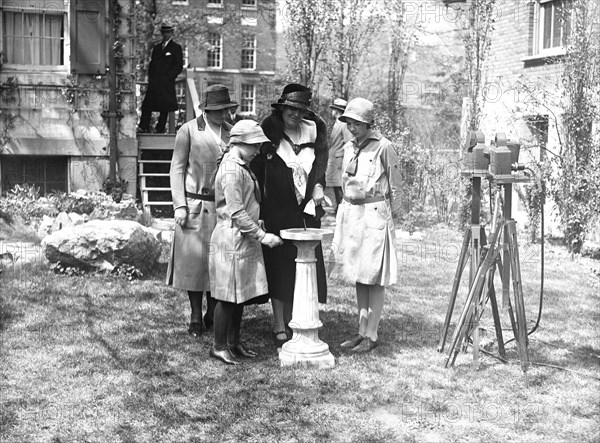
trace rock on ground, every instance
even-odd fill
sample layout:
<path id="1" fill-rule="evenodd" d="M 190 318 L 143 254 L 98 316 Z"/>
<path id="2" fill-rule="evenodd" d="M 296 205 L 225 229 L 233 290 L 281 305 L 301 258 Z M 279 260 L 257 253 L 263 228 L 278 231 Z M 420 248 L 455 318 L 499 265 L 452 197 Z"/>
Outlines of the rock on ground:
<path id="1" fill-rule="evenodd" d="M 69 226 L 51 234 L 43 239 L 42 246 L 46 258 L 51 262 L 59 262 L 72 266 L 110 269 L 119 264 L 126 264 L 134 266 L 145 273 L 156 264 L 161 252 L 161 245 L 157 238 L 146 228 L 136 222 L 128 220 L 93 220 L 87 223 Z"/>

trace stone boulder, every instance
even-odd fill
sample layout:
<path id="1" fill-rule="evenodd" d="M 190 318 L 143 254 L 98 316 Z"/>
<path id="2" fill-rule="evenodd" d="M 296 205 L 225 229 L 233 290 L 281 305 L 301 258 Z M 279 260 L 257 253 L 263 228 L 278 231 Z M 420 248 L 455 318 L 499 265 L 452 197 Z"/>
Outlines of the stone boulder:
<path id="1" fill-rule="evenodd" d="M 134 266 L 145 273 L 155 265 L 161 253 L 161 244 L 149 230 L 136 222 L 128 220 L 93 220 L 83 224 L 68 226 L 45 237 L 42 242 L 42 247 L 46 258 L 51 262 L 61 262 L 65 265 L 106 270 L 112 270 L 117 264 L 126 264 Z"/>
<path id="2" fill-rule="evenodd" d="M 139 211 L 134 200 L 127 198 L 129 199 L 124 199 L 118 203 L 111 201 L 100 202 L 88 217 L 92 220 L 96 219 L 109 220 L 117 219 L 139 221 L 141 218 L 141 211 Z"/>

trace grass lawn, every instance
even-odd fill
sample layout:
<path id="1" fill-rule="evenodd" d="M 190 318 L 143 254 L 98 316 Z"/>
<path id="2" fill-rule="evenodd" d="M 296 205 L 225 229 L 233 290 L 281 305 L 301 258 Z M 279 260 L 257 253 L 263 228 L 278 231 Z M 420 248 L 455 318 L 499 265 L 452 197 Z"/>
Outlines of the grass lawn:
<path id="1" fill-rule="evenodd" d="M 243 324 L 245 340 L 260 353 L 260 358 L 238 367 L 227 367 L 207 355 L 212 338 L 206 334 L 197 341 L 186 334 L 189 307 L 186 294 L 163 285 L 162 274 L 138 282 L 105 275 L 74 277 L 53 274 L 45 264 L 35 263 L 1 275 L 0 442 L 205 442 L 228 441 L 261 442 L 560 441 L 600 441 L 600 295 L 599 262 L 579 257 L 571 258 L 561 246 L 547 246 L 544 308 L 540 329 L 530 336 L 529 355 L 531 362 L 526 389 L 513 342 L 507 345 L 508 365 L 483 355 L 478 372 L 473 369 L 471 351 L 460 354 L 453 369 L 444 368 L 446 355 L 436 352 L 461 243 L 460 233 L 442 228 L 427 230 L 422 240 L 399 240 L 400 282 L 387 290 L 385 314 L 380 327 L 381 346 L 369 355 L 354 355 L 340 350 L 339 343 L 356 332 L 355 288 L 332 275 L 329 281 L 329 303 L 321 306 L 321 338 L 329 344 L 337 365 L 327 370 L 281 368 L 270 334 L 270 305 L 247 307 Z M 539 246 L 522 245 L 520 250 L 527 317 L 531 327 L 537 314 L 540 282 Z M 464 283 L 454 318 L 458 317 L 465 296 Z M 507 314 L 502 312 L 503 326 L 508 329 Z M 490 328 L 490 314 L 483 321 Z"/>

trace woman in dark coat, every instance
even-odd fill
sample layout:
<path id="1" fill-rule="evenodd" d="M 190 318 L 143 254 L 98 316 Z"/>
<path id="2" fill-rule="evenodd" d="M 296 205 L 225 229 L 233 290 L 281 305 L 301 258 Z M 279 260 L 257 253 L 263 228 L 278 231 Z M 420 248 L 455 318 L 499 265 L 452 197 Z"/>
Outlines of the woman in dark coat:
<path id="1" fill-rule="evenodd" d="M 274 110 L 261 124 L 265 134 L 272 143 L 263 145 L 262 153 L 254 159 L 251 166 L 258 179 L 263 195 L 261 206 L 261 217 L 264 221 L 267 232 L 279 235 L 282 229 L 307 227 L 320 228 L 320 219 L 325 213 L 321 205 L 324 199 L 325 175 L 328 157 L 327 131 L 325 122 L 309 109 L 312 95 L 310 89 L 298 84 L 288 84 L 277 103 L 272 104 Z M 279 346 L 292 336 L 288 325 L 292 317 L 297 251 L 292 242 L 285 240 L 283 246 L 275 249 L 263 248 L 269 291 L 273 309 L 273 336 Z M 316 248 L 318 296 L 319 302 L 326 303 L 326 276 L 322 249 L 320 245 Z"/>

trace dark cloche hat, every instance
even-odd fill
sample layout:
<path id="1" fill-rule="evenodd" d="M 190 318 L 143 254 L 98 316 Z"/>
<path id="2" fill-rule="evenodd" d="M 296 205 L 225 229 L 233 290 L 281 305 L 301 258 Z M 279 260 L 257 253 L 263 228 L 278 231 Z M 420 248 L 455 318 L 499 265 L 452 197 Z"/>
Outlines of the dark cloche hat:
<path id="1" fill-rule="evenodd" d="M 281 96 L 275 104 L 274 102 L 271 106 L 276 108 L 280 108 L 286 106 L 307 110 L 308 110 L 311 104 L 312 93 L 310 89 L 302 85 L 293 83 L 285 86 Z"/>
<path id="2" fill-rule="evenodd" d="M 170 32 L 174 31 L 174 26 L 165 22 L 164 21 L 161 25 L 160 30 L 161 34 L 163 32 Z"/>
<path id="3" fill-rule="evenodd" d="M 220 110 L 228 108 L 237 107 L 238 103 L 231 101 L 229 94 L 228 88 L 221 84 L 216 84 L 208 87 L 206 90 L 204 102 L 200 107 L 206 111 L 215 110 Z"/>

